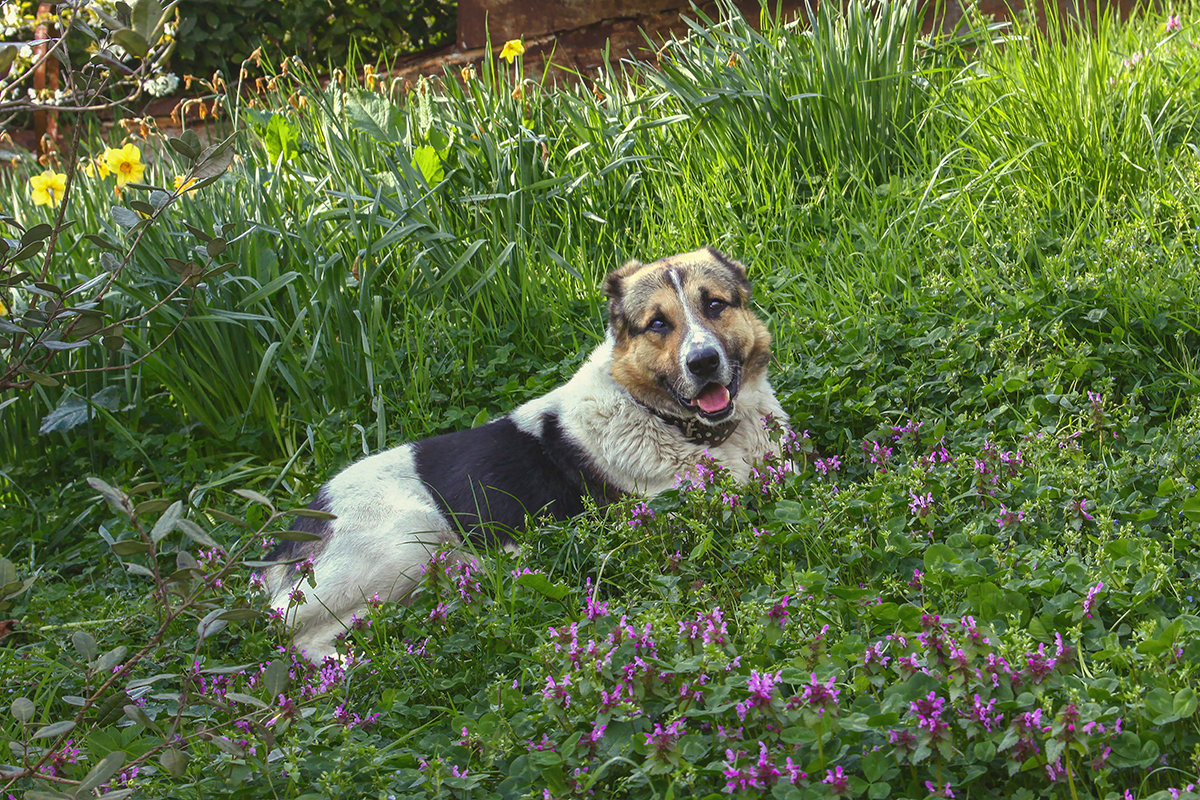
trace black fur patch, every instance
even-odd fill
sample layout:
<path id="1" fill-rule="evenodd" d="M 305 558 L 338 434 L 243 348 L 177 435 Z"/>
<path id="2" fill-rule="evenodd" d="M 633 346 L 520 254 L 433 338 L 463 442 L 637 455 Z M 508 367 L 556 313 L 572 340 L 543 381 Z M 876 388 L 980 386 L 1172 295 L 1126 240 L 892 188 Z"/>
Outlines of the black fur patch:
<path id="1" fill-rule="evenodd" d="M 728 270 L 735 279 L 740 288 L 745 292 L 747 298 L 751 297 L 752 292 L 752 288 L 747 276 L 746 270 L 744 266 L 738 262 L 732 260 L 719 251 L 711 247 L 706 248 L 711 257 Z"/>
<path id="2" fill-rule="evenodd" d="M 581 449 L 563 435 L 556 414 L 543 417 L 541 439 L 520 430 L 508 416 L 479 427 L 414 442 L 416 470 L 442 511 L 469 540 L 486 545 L 506 545 L 513 541 L 510 531 L 521 528 L 528 514 L 548 514 L 560 520 L 582 512 L 584 495 L 591 494 L 602 501 L 611 498 Z"/>
<path id="3" fill-rule="evenodd" d="M 310 553 L 318 553 L 324 547 L 324 541 L 299 542 L 286 540 L 278 543 L 268 556 L 266 560 L 288 560 L 305 556 Z M 332 521 L 307 517 L 296 517 L 289 530 L 311 533 L 327 539 L 332 531 Z M 330 505 L 327 488 L 323 485 L 307 508 L 329 513 Z"/>

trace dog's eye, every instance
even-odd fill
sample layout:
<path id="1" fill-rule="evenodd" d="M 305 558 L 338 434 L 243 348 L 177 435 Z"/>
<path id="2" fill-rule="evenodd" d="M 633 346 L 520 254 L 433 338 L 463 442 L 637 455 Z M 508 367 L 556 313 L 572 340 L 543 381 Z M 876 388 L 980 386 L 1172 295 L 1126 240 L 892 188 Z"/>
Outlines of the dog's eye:
<path id="1" fill-rule="evenodd" d="M 664 333 L 671 329 L 668 321 L 662 317 L 655 317 L 647 326 L 646 330 L 660 333 Z"/>
<path id="2" fill-rule="evenodd" d="M 728 305 L 727 301 L 717 298 L 711 298 L 707 304 L 707 313 L 711 316 L 715 316 L 721 313 Z"/>

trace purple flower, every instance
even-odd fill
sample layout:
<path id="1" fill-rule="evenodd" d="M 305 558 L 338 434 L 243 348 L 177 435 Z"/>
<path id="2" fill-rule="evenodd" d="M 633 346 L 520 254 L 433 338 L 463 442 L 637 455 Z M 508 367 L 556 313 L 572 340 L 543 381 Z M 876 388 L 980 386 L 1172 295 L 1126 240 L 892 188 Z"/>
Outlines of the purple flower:
<path id="1" fill-rule="evenodd" d="M 815 711 L 819 715 L 824 715 L 827 710 L 837 711 L 839 703 L 840 690 L 835 688 L 836 676 L 831 676 L 826 683 L 819 682 L 815 673 L 810 673 L 810 681 L 803 689 L 800 695 L 789 700 L 788 704 L 789 708 L 805 707 Z"/>
<path id="2" fill-rule="evenodd" d="M 892 426 L 893 436 L 893 441 L 898 441 L 903 438 L 905 434 L 910 434 L 915 438 L 919 438 L 919 432 L 925 422 L 915 422 L 913 419 L 909 418 L 906 424 L 902 426 Z"/>
<path id="3" fill-rule="evenodd" d="M 974 694 L 971 706 L 964 716 L 968 719 L 981 723 L 989 733 L 996 729 L 1003 718 L 1003 714 L 994 712 L 997 701 L 994 697 L 985 705 L 978 694 Z"/>
<path id="4" fill-rule="evenodd" d="M 1068 503 L 1068 510 L 1076 516 L 1090 521 L 1094 521 L 1094 517 L 1087 512 L 1088 499 L 1082 497 L 1082 499 Z"/>
<path id="5" fill-rule="evenodd" d="M 921 495 L 910 492 L 910 501 L 909 510 L 916 516 L 923 518 L 929 515 L 933 511 L 932 506 L 933 501 L 931 492 Z"/>
<path id="6" fill-rule="evenodd" d="M 1057 666 L 1058 656 L 1048 656 L 1045 651 L 1045 645 L 1040 643 L 1036 651 L 1025 653 L 1026 671 L 1034 684 L 1042 683 Z"/>
<path id="7" fill-rule="evenodd" d="M 774 696 L 775 689 L 781 678 L 781 670 L 775 673 L 761 672 L 753 669 L 747 681 L 747 688 L 750 693 L 750 698 L 737 704 L 735 708 L 740 720 L 744 721 L 749 711 L 754 708 L 764 706 L 769 707 Z"/>
<path id="8" fill-rule="evenodd" d="M 931 781 L 925 781 L 925 787 L 930 796 L 935 797 L 947 798 L 952 800 L 955 796 L 951 789 L 951 784 L 947 781 L 941 789 L 937 787 Z"/>
<path id="9" fill-rule="evenodd" d="M 774 604 L 768 612 L 768 617 L 773 621 L 777 623 L 782 630 L 787 624 L 789 613 L 788 609 L 790 596 L 786 595 L 779 602 Z"/>
<path id="10" fill-rule="evenodd" d="M 607 602 L 597 602 L 593 592 L 591 579 L 589 577 L 585 583 L 585 613 L 589 621 L 593 621 L 598 617 L 610 616 Z"/>
<path id="11" fill-rule="evenodd" d="M 836 769 L 828 770 L 826 776 L 821 782 L 831 786 L 831 791 L 835 796 L 848 793 L 848 777 L 844 775 L 842 766 L 837 766 Z"/>
<path id="12" fill-rule="evenodd" d="M 819 459 L 815 460 L 814 465 L 815 469 L 822 475 L 826 475 L 832 472 L 835 473 L 841 470 L 842 465 L 839 456 L 835 455 L 825 459 Z"/>
<path id="13" fill-rule="evenodd" d="M 640 502 L 631 508 L 631 515 L 627 523 L 631 528 L 637 528 L 647 524 L 655 519 L 655 512 L 644 502 Z"/>
<path id="14" fill-rule="evenodd" d="M 590 745 L 596 745 L 605 734 L 607 723 L 594 722 L 592 731 L 586 738 L 586 739 Z"/>
<path id="15" fill-rule="evenodd" d="M 560 701 L 564 708 L 570 707 L 572 697 L 568 688 L 571 684 L 571 679 L 569 674 L 564 674 L 560 682 L 556 682 L 552 675 L 547 676 L 546 681 L 546 685 L 542 692 L 543 698 L 547 700 L 556 700 Z"/>
<path id="16" fill-rule="evenodd" d="M 756 670 L 752 670 L 751 675 L 747 681 L 747 687 L 750 691 L 753 698 L 760 704 L 769 704 L 774 694 L 775 688 L 781 678 L 781 671 L 777 671 L 774 675 L 767 672 L 760 673 Z"/>
<path id="17" fill-rule="evenodd" d="M 1165 28 L 1168 33 L 1181 30 L 1182 28 L 1182 23 L 1179 15 L 1170 15 L 1166 21 Z"/>
<path id="18" fill-rule="evenodd" d="M 949 724 L 941 718 L 946 704 L 945 699 L 937 695 L 935 691 L 930 691 L 926 697 L 910 702 L 910 712 L 917 717 L 918 728 L 929 732 L 931 741 L 937 741 L 948 736 Z"/>
<path id="19" fill-rule="evenodd" d="M 1007 509 L 1006 505 L 1002 503 L 999 516 L 995 520 L 1001 529 L 1002 528 L 1013 526 L 1025 521 L 1024 511 L 1018 510 L 1015 511 Z"/>
<path id="20" fill-rule="evenodd" d="M 862 448 L 867 454 L 869 459 L 869 463 L 876 466 L 879 472 L 887 473 L 888 469 L 888 464 L 892 454 L 891 447 L 881 446 L 878 441 L 868 441 L 863 442 Z"/>
<path id="21" fill-rule="evenodd" d="M 659 724 L 655 724 L 653 731 L 644 734 L 646 747 L 654 749 L 651 758 L 661 758 L 673 750 L 679 739 L 684 735 L 686 728 L 686 718 L 680 718 L 669 723 L 665 728 Z"/>
<path id="22" fill-rule="evenodd" d="M 1096 597 L 1104 585 L 1103 582 L 1098 582 L 1095 586 L 1089 589 L 1086 596 L 1083 601 L 1082 609 L 1087 618 L 1092 618 L 1092 612 L 1095 608 L 1096 604 Z"/>
<path id="23" fill-rule="evenodd" d="M 719 606 L 715 606 L 711 612 L 697 614 L 697 618 L 693 621 L 682 621 L 678 623 L 680 632 L 689 642 L 701 638 L 705 644 L 721 645 L 725 643 L 727 634 L 727 627 Z"/>

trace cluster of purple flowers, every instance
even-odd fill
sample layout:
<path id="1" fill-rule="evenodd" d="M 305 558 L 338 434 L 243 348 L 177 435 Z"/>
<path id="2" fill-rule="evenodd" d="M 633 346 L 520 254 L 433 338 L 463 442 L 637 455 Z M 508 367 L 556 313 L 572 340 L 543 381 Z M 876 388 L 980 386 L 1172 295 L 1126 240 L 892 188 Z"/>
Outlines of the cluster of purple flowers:
<path id="1" fill-rule="evenodd" d="M 444 596 L 444 589 L 456 594 L 463 603 L 472 603 L 482 592 L 482 587 L 476 575 L 480 572 L 480 565 L 477 559 L 452 549 L 442 549 L 433 555 L 428 562 L 420 568 L 427 585 L 439 598 Z"/>
<path id="2" fill-rule="evenodd" d="M 782 486 L 786 478 L 794 469 L 791 461 L 774 459 L 774 454 L 769 454 L 761 465 L 756 466 L 751 469 L 751 481 L 759 487 L 761 494 L 768 495 L 778 488 Z"/>
<path id="3" fill-rule="evenodd" d="M 744 722 L 748 713 L 755 708 L 770 708 L 775 694 L 775 689 L 781 678 L 781 670 L 773 673 L 752 670 L 747 682 L 747 689 L 750 695 L 747 699 L 736 704 L 736 712 L 740 721 Z"/>
<path id="4" fill-rule="evenodd" d="M 653 731 L 644 733 L 646 747 L 651 750 L 651 756 L 655 758 L 662 758 L 675 749 L 676 744 L 686 731 L 686 718 L 681 717 L 669 723 L 665 727 L 657 722 L 654 726 Z"/>
<path id="5" fill-rule="evenodd" d="M 709 612 L 698 612 L 694 620 L 678 622 L 679 631 L 687 641 L 693 641 L 700 639 L 706 645 L 723 645 L 726 641 L 728 631 L 720 607 L 716 606 Z"/>
<path id="6" fill-rule="evenodd" d="M 865 440 L 862 445 L 862 449 L 867 456 L 869 464 L 875 467 L 878 472 L 886 474 L 889 470 L 889 464 L 893 454 L 892 448 L 888 446 L 882 445 L 876 440 Z"/>
<path id="7" fill-rule="evenodd" d="M 827 458 L 814 460 L 814 467 L 818 473 L 825 476 L 831 473 L 835 473 L 840 471 L 842 467 L 840 459 L 836 454 Z"/>
<path id="8" fill-rule="evenodd" d="M 782 771 L 772 758 L 765 742 L 760 741 L 757 759 L 752 761 L 745 761 L 748 755 L 745 751 L 729 749 L 725 750 L 726 768 L 722 771 L 726 781 L 725 792 L 731 794 L 738 792 L 753 790 L 764 791 L 777 784 L 786 774 L 788 782 L 794 785 L 809 777 L 793 760 L 792 756 L 786 756 Z"/>
<path id="9" fill-rule="evenodd" d="M 631 528 L 637 528 L 646 525 L 655 519 L 655 512 L 644 502 L 639 502 L 633 506 L 630 512 L 630 517 L 627 523 Z"/>
<path id="10" fill-rule="evenodd" d="M 696 465 L 681 475 L 675 475 L 674 487 L 685 492 L 692 491 L 702 492 L 710 486 L 717 485 L 727 473 L 706 450 Z"/>

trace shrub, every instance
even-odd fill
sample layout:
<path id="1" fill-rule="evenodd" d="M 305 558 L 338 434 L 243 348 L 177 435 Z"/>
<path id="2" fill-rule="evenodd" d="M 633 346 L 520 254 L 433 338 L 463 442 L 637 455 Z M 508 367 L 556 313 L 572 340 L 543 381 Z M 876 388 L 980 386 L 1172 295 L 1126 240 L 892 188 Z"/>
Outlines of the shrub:
<path id="1" fill-rule="evenodd" d="M 181 19 L 179 40 L 174 65 L 178 72 L 207 77 L 217 70 L 233 76 L 240 62 L 259 46 L 267 45 L 284 57 L 296 54 L 312 65 L 342 66 L 353 56 L 373 62 L 453 41 L 456 3 L 446 0 L 184 0 L 178 6 Z"/>

